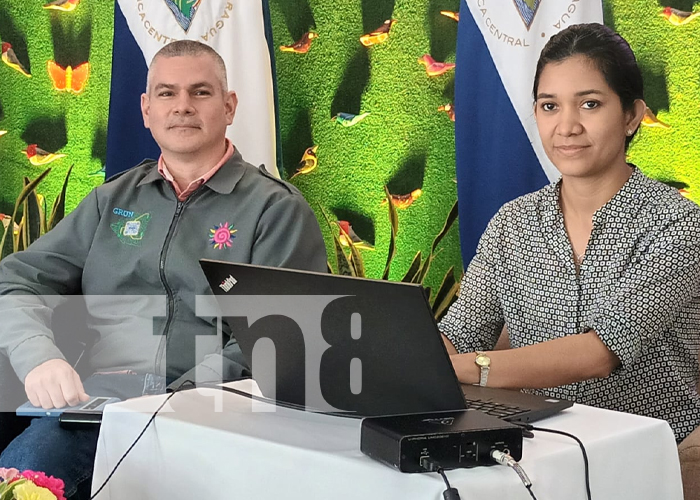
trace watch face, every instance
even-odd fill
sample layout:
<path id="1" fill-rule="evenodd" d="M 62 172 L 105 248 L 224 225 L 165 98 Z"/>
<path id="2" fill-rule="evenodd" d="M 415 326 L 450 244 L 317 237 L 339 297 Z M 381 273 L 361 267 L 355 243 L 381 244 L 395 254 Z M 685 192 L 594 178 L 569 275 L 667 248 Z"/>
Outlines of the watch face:
<path id="1" fill-rule="evenodd" d="M 490 365 L 490 358 L 484 355 L 476 355 L 478 356 L 474 359 L 477 365 L 486 367 Z"/>

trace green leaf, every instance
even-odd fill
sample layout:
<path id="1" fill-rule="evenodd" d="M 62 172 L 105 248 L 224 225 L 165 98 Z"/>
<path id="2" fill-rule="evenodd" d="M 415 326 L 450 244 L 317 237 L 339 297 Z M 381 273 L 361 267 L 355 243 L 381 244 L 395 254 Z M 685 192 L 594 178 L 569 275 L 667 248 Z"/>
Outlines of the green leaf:
<path id="1" fill-rule="evenodd" d="M 396 253 L 396 239 L 398 231 L 398 216 L 395 208 L 391 200 L 391 197 L 388 189 L 385 185 L 385 194 L 389 209 L 389 216 L 391 227 L 391 232 L 386 266 L 381 279 L 387 280 L 389 279 L 390 267 L 393 259 Z"/>
<path id="2" fill-rule="evenodd" d="M 25 477 L 8 484 L 4 488 L 0 489 L 0 500 L 14 500 L 14 494 L 13 490 L 18 486 L 28 481 Z M 6 483 L 2 483 L 3 485 Z"/>
<path id="3" fill-rule="evenodd" d="M 40 198 L 34 190 L 29 193 L 24 204 L 24 215 L 26 222 L 24 234 L 24 244 L 27 247 L 42 235 L 42 229 L 44 229 L 44 215 L 41 207 Z M 29 179 L 25 178 L 25 182 L 29 184 Z"/>
<path id="4" fill-rule="evenodd" d="M 430 269 L 432 263 L 436 255 L 436 248 L 449 231 L 454 223 L 458 216 L 458 204 L 456 201 L 451 209 L 440 233 L 435 238 L 431 247 L 430 253 L 422 266 L 420 271 L 413 282 L 422 284 L 426 277 Z"/>
<path id="5" fill-rule="evenodd" d="M 44 178 L 50 173 L 51 169 L 49 168 L 43 172 L 35 179 L 25 186 L 16 200 L 9 227 L 12 228 L 14 223 L 17 219 L 17 212 L 29 195 Z M 2 240 L 0 242 L 0 249 L 6 249 L 6 242 L 9 232 L 10 239 L 13 243 L 13 251 L 17 251 L 18 247 L 18 244 L 13 237 L 13 230 L 4 232 Z M 4 257 L 9 254 L 3 252 L 2 256 Z"/>
<path id="6" fill-rule="evenodd" d="M 439 244 L 442 240 L 447 234 L 451 228 L 458 216 L 458 204 L 459 203 L 455 202 L 449 213 L 447 218 L 444 224 L 442 229 L 433 242 L 431 249 L 431 254 L 433 254 Z"/>
<path id="7" fill-rule="evenodd" d="M 13 253 L 13 237 L 5 238 L 6 233 L 11 233 L 13 230 L 13 222 L 11 219 L 7 229 L 5 230 L 1 223 L 0 228 L 3 232 L 3 236 L 1 240 L 3 243 L 3 247 L 0 247 L 0 260 L 9 254 Z"/>
<path id="8" fill-rule="evenodd" d="M 406 282 L 408 283 L 413 282 L 414 278 L 420 269 L 422 261 L 422 252 L 418 251 L 413 260 L 408 270 L 402 280 L 402 282 Z"/>
<path id="9" fill-rule="evenodd" d="M 47 230 L 50 230 L 64 218 L 65 214 L 65 203 L 68 181 L 74 165 L 71 165 L 66 174 L 61 191 L 54 201 L 49 219 L 47 225 Z"/>
<path id="10" fill-rule="evenodd" d="M 321 206 L 319 207 L 328 225 L 333 237 L 336 253 L 338 275 L 355 276 L 355 268 L 351 264 L 343 250 L 342 244 L 340 242 L 338 237 L 335 232 L 334 226 Z"/>
<path id="11" fill-rule="evenodd" d="M 26 249 L 26 219 L 23 217 L 19 224 L 18 234 L 15 237 L 15 253 Z"/>
<path id="12" fill-rule="evenodd" d="M 454 266 L 452 266 L 445 275 L 433 302 L 432 309 L 435 319 L 440 320 L 447 310 L 457 297 L 460 283 L 456 281 L 454 274 Z"/>
<path id="13" fill-rule="evenodd" d="M 350 263 L 353 267 L 355 272 L 354 276 L 365 278 L 366 277 L 364 264 L 363 259 L 358 249 L 352 244 L 350 244 Z M 350 236 L 346 233 L 346 239 L 350 242 Z M 339 231 L 343 231 L 342 230 L 339 225 Z"/>

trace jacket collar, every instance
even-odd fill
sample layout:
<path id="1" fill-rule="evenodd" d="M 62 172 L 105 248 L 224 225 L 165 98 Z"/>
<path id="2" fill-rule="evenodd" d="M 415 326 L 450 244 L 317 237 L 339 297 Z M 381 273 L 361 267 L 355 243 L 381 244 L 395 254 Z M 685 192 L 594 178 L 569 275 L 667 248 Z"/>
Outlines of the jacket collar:
<path id="1" fill-rule="evenodd" d="M 243 176 L 245 172 L 245 166 L 246 164 L 237 148 L 235 148 L 233 156 L 206 182 L 205 186 L 218 193 L 223 194 L 230 194 Z M 158 171 L 157 167 L 157 163 L 154 162 L 151 166 L 150 170 L 136 186 L 140 186 L 159 181 L 166 181 Z"/>

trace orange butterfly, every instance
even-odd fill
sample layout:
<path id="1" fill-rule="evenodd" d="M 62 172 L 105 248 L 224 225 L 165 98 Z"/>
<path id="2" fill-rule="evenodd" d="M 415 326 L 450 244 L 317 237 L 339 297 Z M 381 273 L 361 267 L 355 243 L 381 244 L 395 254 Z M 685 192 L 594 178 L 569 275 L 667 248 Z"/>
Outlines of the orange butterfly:
<path id="1" fill-rule="evenodd" d="M 60 66 L 50 59 L 47 63 L 47 69 L 52 81 L 54 88 L 59 91 L 66 91 L 79 94 L 83 91 L 89 75 L 90 67 L 89 62 L 82 63 L 75 68 L 68 66 L 66 69 Z"/>

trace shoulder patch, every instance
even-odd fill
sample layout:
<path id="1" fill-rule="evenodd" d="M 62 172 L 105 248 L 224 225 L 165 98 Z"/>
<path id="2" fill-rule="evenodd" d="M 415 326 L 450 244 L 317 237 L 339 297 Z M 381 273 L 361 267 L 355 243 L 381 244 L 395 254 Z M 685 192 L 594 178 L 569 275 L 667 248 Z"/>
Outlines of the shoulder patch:
<path id="1" fill-rule="evenodd" d="M 104 181 L 103 185 L 119 178 L 128 172 L 137 168 L 156 162 L 156 160 L 146 158 L 136 165 L 128 169 L 113 175 Z"/>

